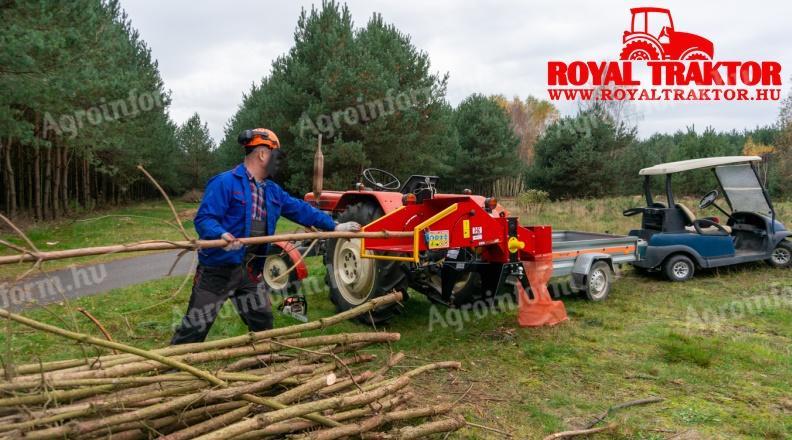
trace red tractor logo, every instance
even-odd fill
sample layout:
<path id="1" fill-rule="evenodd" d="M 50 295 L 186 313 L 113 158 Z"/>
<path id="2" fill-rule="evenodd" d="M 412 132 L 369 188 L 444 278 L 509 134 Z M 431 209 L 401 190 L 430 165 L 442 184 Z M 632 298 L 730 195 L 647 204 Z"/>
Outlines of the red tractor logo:
<path id="1" fill-rule="evenodd" d="M 619 57 L 623 60 L 712 60 L 714 51 L 713 43 L 705 38 L 694 34 L 675 31 L 673 21 L 670 10 L 663 8 L 649 7 L 631 8 L 632 17 L 630 29 L 625 31 L 623 37 L 623 48 Z"/>

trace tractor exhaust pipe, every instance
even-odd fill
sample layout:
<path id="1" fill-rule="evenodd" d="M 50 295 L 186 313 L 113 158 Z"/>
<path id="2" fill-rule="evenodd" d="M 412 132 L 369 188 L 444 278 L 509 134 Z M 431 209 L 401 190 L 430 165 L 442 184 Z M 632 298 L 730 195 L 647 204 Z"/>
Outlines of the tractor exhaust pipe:
<path id="1" fill-rule="evenodd" d="M 313 191 L 314 200 L 317 207 L 320 207 L 319 202 L 323 187 L 323 175 L 324 157 L 322 151 L 322 134 L 319 133 L 316 151 L 314 157 Z"/>

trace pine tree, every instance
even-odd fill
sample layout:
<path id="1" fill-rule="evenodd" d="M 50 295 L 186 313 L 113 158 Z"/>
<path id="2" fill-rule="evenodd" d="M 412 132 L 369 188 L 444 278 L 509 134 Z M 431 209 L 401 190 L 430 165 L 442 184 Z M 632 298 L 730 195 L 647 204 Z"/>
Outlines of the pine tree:
<path id="1" fill-rule="evenodd" d="M 319 133 L 323 135 L 326 187 L 347 189 L 358 177 L 362 168 L 373 166 L 386 169 L 398 175 L 441 173 L 448 170 L 445 159 L 455 146 L 450 108 L 445 100 L 447 77 L 431 74 L 428 56 L 414 47 L 410 39 L 377 15 L 373 16 L 365 28 L 355 29 L 348 7 L 325 1 L 321 8 L 302 12 L 297 25 L 293 47 L 273 63 L 272 72 L 246 94 L 239 109 L 226 127 L 226 136 L 220 147 L 220 155 L 227 166 L 239 161 L 242 153 L 235 140 L 239 132 L 246 128 L 266 127 L 276 131 L 288 156 L 286 172 L 281 178 L 290 189 L 301 192 L 310 189 L 313 155 Z"/>
<path id="2" fill-rule="evenodd" d="M 182 155 L 182 161 L 181 172 L 184 177 L 184 183 L 187 189 L 202 189 L 208 180 L 218 169 L 214 159 L 214 142 L 210 136 L 207 124 L 202 122 L 198 113 L 195 113 L 176 130 L 176 140 Z"/>
<path id="3" fill-rule="evenodd" d="M 613 184 L 615 175 L 620 177 L 617 156 L 634 140 L 634 131 L 625 131 L 604 115 L 594 110 L 587 110 L 579 113 L 575 116 L 561 118 L 549 127 L 544 135 L 535 146 L 535 160 L 528 173 L 528 183 L 530 187 L 547 191 L 552 198 L 568 197 L 572 198 L 595 197 L 616 193 L 617 188 Z M 633 170 L 634 175 L 639 170 Z"/>
<path id="4" fill-rule="evenodd" d="M 452 173 L 455 189 L 469 188 L 479 192 L 488 193 L 494 180 L 504 177 L 513 177 L 522 173 L 522 164 L 518 158 L 518 150 L 519 140 L 510 125 L 510 120 L 507 114 L 496 98 L 475 94 L 465 99 L 455 110 L 454 122 L 458 135 L 459 148 L 454 156 Z"/>

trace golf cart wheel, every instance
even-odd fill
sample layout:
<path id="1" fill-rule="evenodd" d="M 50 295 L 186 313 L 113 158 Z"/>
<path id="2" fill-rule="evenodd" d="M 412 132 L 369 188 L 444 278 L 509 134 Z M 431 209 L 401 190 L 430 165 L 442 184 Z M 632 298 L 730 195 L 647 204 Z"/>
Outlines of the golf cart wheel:
<path id="1" fill-rule="evenodd" d="M 692 260 L 688 257 L 684 255 L 674 255 L 666 260 L 663 266 L 663 270 L 666 276 L 670 281 L 677 282 L 681 282 L 686 281 L 692 278 L 695 272 L 695 266 Z"/>
<path id="2" fill-rule="evenodd" d="M 587 299 L 593 301 L 601 301 L 607 298 L 610 291 L 613 273 L 608 263 L 604 261 L 597 261 L 592 266 L 586 279 L 585 294 Z"/>
<path id="3" fill-rule="evenodd" d="M 777 268 L 788 268 L 792 267 L 792 243 L 786 240 L 782 240 L 773 251 L 770 258 L 766 260 L 770 266 Z"/>
<path id="4" fill-rule="evenodd" d="M 324 260 L 326 268 L 326 282 L 330 290 L 330 298 L 339 313 L 348 310 L 394 290 L 402 292 L 406 300 L 407 288 L 407 278 L 400 262 L 394 261 L 360 258 L 361 239 L 347 239 L 341 238 L 328 240 Z M 364 225 L 382 216 L 384 212 L 375 204 L 362 202 L 350 206 L 338 216 L 338 223 L 354 221 Z M 368 324 L 381 324 L 392 318 L 402 307 L 398 304 L 392 304 L 378 308 L 358 317 L 359 321 Z"/>
<path id="5" fill-rule="evenodd" d="M 301 280 L 299 280 L 296 270 L 292 270 L 288 275 L 284 275 L 287 271 L 293 267 L 295 263 L 287 252 L 276 246 L 271 246 L 269 254 L 265 259 L 263 267 L 262 280 L 273 292 L 289 295 L 295 294 L 299 291 L 301 284 Z"/>

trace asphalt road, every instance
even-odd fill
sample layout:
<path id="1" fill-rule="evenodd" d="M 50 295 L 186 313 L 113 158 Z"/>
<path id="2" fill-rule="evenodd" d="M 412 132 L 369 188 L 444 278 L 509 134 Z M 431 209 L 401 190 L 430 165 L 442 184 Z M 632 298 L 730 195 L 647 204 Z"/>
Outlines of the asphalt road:
<path id="1" fill-rule="evenodd" d="M 46 304 L 62 301 L 64 297 L 70 299 L 103 293 L 113 289 L 141 283 L 166 277 L 178 254 L 177 250 L 127 258 L 91 265 L 68 268 L 31 276 L 19 282 L 7 281 L 0 282 L 0 307 L 12 311 L 17 311 L 24 307 L 29 307 L 36 304 Z M 194 254 L 190 253 L 184 255 L 172 272 L 171 276 L 186 274 L 194 270 Z"/>

